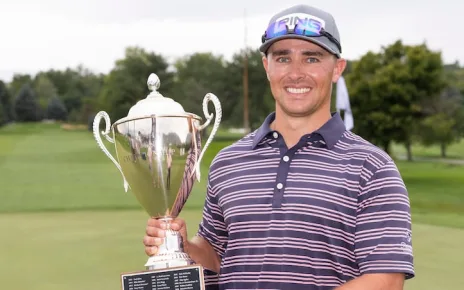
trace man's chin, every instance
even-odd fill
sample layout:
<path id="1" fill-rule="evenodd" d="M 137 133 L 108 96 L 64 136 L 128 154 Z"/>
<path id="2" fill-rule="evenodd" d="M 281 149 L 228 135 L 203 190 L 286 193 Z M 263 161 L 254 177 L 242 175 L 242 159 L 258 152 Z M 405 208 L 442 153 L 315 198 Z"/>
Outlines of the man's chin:
<path id="1" fill-rule="evenodd" d="M 314 110 L 310 108 L 286 108 L 284 111 L 285 114 L 291 117 L 305 117 L 310 115 L 314 113 Z"/>

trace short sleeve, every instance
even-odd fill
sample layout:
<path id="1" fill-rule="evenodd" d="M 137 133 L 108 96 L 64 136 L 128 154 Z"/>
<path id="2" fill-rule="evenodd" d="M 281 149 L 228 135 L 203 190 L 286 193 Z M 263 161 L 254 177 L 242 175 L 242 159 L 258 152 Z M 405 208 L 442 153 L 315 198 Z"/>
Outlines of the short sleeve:
<path id="1" fill-rule="evenodd" d="M 228 237 L 227 230 L 221 208 L 218 204 L 217 200 L 217 196 L 213 190 L 210 182 L 208 182 L 207 188 L 207 192 L 203 211 L 203 215 L 197 235 L 203 238 L 209 242 L 221 258 L 223 257 L 227 244 Z M 210 290 L 217 289 L 218 278 L 218 274 L 206 269 L 204 272 L 206 289 Z"/>
<path id="2" fill-rule="evenodd" d="M 355 255 L 361 274 L 370 273 L 405 273 L 407 279 L 415 277 L 413 261 L 410 203 L 406 187 L 394 162 L 390 160 L 375 171 L 362 188 L 358 200 L 355 240 Z"/>

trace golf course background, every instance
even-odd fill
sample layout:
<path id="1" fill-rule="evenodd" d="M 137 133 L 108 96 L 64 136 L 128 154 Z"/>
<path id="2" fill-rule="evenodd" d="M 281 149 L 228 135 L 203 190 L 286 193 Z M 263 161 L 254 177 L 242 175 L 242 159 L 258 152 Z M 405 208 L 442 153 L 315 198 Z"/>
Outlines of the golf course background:
<path id="1" fill-rule="evenodd" d="M 91 133 L 86 130 L 67 130 L 58 124 L 33 123 L 29 124 L 13 124 L 0 128 L 0 233 L 0 289 L 17 290 L 27 289 L 40 290 L 120 289 L 119 277 L 122 272 L 143 270 L 146 258 L 142 241 L 148 216 L 136 202 L 131 192 L 124 192 L 122 179 L 117 169 L 98 147 Z M 409 191 L 413 216 L 413 247 L 415 258 L 416 277 L 406 283 L 406 290 L 451 290 L 464 288 L 464 275 L 460 274 L 464 266 L 464 142 L 452 145 L 448 149 L 449 160 L 434 159 L 440 155 L 438 147 L 423 148 L 414 146 L 413 151 L 417 161 L 409 162 L 398 159 L 397 163 Z M 196 184 L 181 216 L 187 221 L 190 235 L 194 234 L 200 220 L 204 197 L 205 180 L 210 162 L 218 151 L 240 137 L 221 132 L 210 146 L 202 163 L 202 181 Z M 394 156 L 404 156 L 404 151 L 399 145 L 393 148 Z M 111 143 L 105 143 L 112 153 Z"/>

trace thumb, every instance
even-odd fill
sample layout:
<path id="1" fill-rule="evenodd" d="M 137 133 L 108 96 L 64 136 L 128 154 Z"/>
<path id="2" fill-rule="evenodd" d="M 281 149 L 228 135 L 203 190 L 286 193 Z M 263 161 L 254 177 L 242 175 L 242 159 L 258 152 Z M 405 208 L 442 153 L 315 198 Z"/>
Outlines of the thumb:
<path id="1" fill-rule="evenodd" d="M 171 229 L 175 231 L 179 231 L 186 226 L 184 220 L 176 218 L 172 221 L 171 221 L 170 225 Z"/>

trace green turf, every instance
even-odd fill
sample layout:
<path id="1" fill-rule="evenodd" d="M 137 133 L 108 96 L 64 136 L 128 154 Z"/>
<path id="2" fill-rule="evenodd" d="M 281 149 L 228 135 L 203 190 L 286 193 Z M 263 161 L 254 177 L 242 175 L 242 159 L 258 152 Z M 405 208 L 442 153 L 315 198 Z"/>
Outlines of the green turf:
<path id="1" fill-rule="evenodd" d="M 57 210 L 98 209 L 106 210 L 117 209 L 135 209 L 140 207 L 131 192 L 125 193 L 123 187 L 123 183 L 120 173 L 107 156 L 99 149 L 90 132 L 84 131 L 63 131 L 56 125 L 19 125 L 0 129 L 0 174 L 2 181 L 0 212 Z M 211 143 L 202 162 L 202 180 L 196 183 L 193 190 L 187 207 L 200 209 L 203 205 L 204 191 L 209 164 L 216 153 L 222 148 L 230 143 L 230 140 Z M 106 145 L 110 152 L 114 154 L 113 145 L 105 140 Z"/>
<path id="2" fill-rule="evenodd" d="M 415 265 L 416 277 L 406 283 L 406 290 L 460 290 L 464 284 L 464 277 L 461 273 L 464 259 L 464 249 L 463 245 L 464 237 L 464 229 L 457 229 L 418 224 L 413 225 L 413 247 L 415 259 Z"/>
<path id="3" fill-rule="evenodd" d="M 120 272 L 142 269 L 146 260 L 141 242 L 147 217 L 130 192 L 125 193 L 120 175 L 117 169 L 98 147 L 89 131 L 65 131 L 55 124 L 22 124 L 0 128 L 0 231 L 2 235 L 0 242 L 0 281 L 10 289 L 118 289 Z M 459 289 L 458 285 L 464 285 L 463 279 L 458 272 L 464 258 L 464 166 L 425 162 L 408 162 L 398 161 L 398 165 L 409 191 L 413 215 L 414 247 L 418 277 L 407 284 L 407 290 L 426 289 Z M 202 181 L 196 184 L 182 214 L 189 222 L 190 234 L 194 232 L 200 218 L 209 164 L 218 151 L 240 136 L 221 133 L 208 149 L 202 164 Z M 112 144 L 105 141 L 112 152 Z"/>
<path id="4" fill-rule="evenodd" d="M 0 279 L 3 289 L 66 290 L 90 289 L 107 290 L 119 289 L 119 275 L 123 272 L 142 270 L 147 258 L 144 253 L 142 241 L 147 217 L 143 211 L 116 211 L 84 212 L 75 212 L 29 213 L 0 214 L 0 230 L 3 234 L 0 243 L 1 260 L 0 267 Z M 418 224 L 413 227 L 414 234 L 413 241 L 417 277 L 406 283 L 406 290 L 434 290 L 438 289 L 457 290 L 464 284 L 464 276 L 460 275 L 464 253 L 461 249 L 464 238 L 464 230 Z M 187 222 L 190 236 L 195 233 L 200 217 L 200 212 L 191 210 L 182 212 L 182 216 Z"/>
<path id="5" fill-rule="evenodd" d="M 89 132 L 64 132 L 55 125 L 48 125 L 36 126 L 36 130 L 23 125 L 19 125 L 14 128 L 6 128 L 0 132 L 0 174 L 5 182 L 2 187 L 0 212 L 12 211 L 60 210 L 86 208 L 120 208 L 137 206 L 134 200 L 129 194 L 124 194 L 122 180 L 117 169 L 98 147 L 92 136 Z M 3 147 L 4 141 L 7 146 Z"/>
<path id="6" fill-rule="evenodd" d="M 2 235 L 0 242 L 0 277 L 1 289 L 22 290 L 30 289 L 39 290 L 69 290 L 88 289 L 109 290 L 120 289 L 119 278 L 120 273 L 125 272 L 143 270 L 147 257 L 144 252 L 142 241 L 148 216 L 141 211 L 60 212 L 42 213 L 18 213 L 0 214 L 0 231 Z M 181 215 L 188 221 L 188 225 L 194 234 L 200 216 L 197 211 L 186 212 Z"/>
<path id="7" fill-rule="evenodd" d="M 28 124 L 11 126 L 0 129 L 0 176 L 4 181 L 2 185 L 0 212 L 37 211 L 93 210 L 130 209 L 138 209 L 139 206 L 131 192 L 124 193 L 122 179 L 117 169 L 98 147 L 89 131 L 64 131 L 56 124 Z M 397 161 L 398 165 L 409 191 L 415 221 L 464 228 L 464 217 L 460 213 L 464 212 L 464 166 L 450 165 L 437 163 L 409 162 Z M 201 166 L 202 180 L 196 183 L 185 209 L 201 209 L 203 204 L 208 166 L 219 150 L 228 145 L 240 136 L 236 135 L 229 137 L 222 131 L 217 140 L 213 142 L 207 150 Z M 113 145 L 105 141 L 110 151 L 114 152 Z"/>
<path id="8" fill-rule="evenodd" d="M 437 158 L 441 157 L 441 153 L 439 145 L 428 146 L 424 146 L 419 144 L 415 144 L 412 148 L 413 157 L 428 157 Z M 446 151 L 447 153 L 447 158 L 457 158 L 464 159 L 464 139 L 459 142 L 454 143 L 449 146 Z M 404 146 L 400 144 L 392 144 L 392 152 L 396 155 L 406 156 L 406 150 Z"/>
<path id="9" fill-rule="evenodd" d="M 409 192 L 414 221 L 438 225 L 443 225 L 464 228 L 464 166 L 446 164 L 442 163 L 404 162 L 397 162 L 400 171 L 407 186 Z"/>

